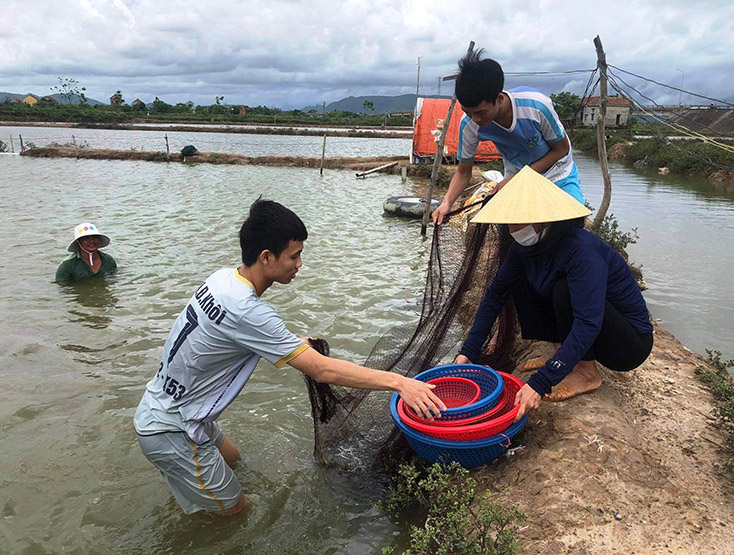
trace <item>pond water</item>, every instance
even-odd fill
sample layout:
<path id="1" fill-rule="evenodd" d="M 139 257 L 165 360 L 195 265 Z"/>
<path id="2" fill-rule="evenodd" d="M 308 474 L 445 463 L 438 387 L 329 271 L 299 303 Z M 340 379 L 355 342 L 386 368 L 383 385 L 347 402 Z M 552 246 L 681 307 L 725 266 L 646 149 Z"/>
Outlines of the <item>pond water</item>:
<path id="1" fill-rule="evenodd" d="M 322 152 L 323 136 L 262 135 L 254 134 L 195 132 L 89 129 L 49 127 L 4 127 L 0 128 L 0 139 L 9 145 L 11 135 L 15 151 L 19 151 L 19 134 L 27 146 L 30 142 L 39 147 L 52 143 L 65 144 L 74 142 L 95 149 L 112 149 L 166 152 L 165 134 L 168 134 L 170 152 L 179 152 L 185 145 L 193 144 L 201 151 L 241 154 L 248 156 L 258 156 L 279 155 L 320 157 Z M 409 155 L 412 143 L 410 138 L 381 139 L 344 137 L 327 137 L 326 157 L 342 156 L 347 157 Z"/>
<path id="2" fill-rule="evenodd" d="M 5 389 L 0 407 L 0 441 L 3 446 L 0 552 L 53 552 L 380 553 L 381 546 L 407 541 L 407 528 L 384 517 L 372 507 L 375 492 L 314 464 L 310 407 L 301 376 L 294 370 L 261 363 L 247 386 L 218 422 L 240 449 L 244 458 L 236 473 L 254 507 L 246 518 L 229 519 L 181 514 L 162 479 L 139 451 L 131 420 L 145 383 L 154 374 L 169 327 L 203 278 L 221 267 L 238 265 L 237 230 L 251 202 L 261 193 L 294 208 L 309 228 L 303 268 L 292 285 L 274 287 L 265 294 L 295 333 L 329 337 L 334 355 L 362 362 L 379 336 L 394 325 L 416 320 L 430 243 L 419 238 L 419 224 L 382 216 L 382 200 L 403 192 L 422 194 L 426 183 L 401 184 L 399 176 L 376 175 L 357 181 L 352 172 L 285 168 L 167 164 L 0 156 L 0 214 L 7 225 L 5 262 L 0 269 L 0 375 Z M 650 289 L 645 294 L 654 315 L 692 349 L 717 348 L 734 357 L 734 295 L 731 285 L 734 200 L 710 191 L 706 183 L 640 174 L 615 165 L 612 207 L 623 230 L 637 226 L 640 239 L 628 249 L 632 260 L 641 264 Z M 107 251 L 116 257 L 121 271 L 113 277 L 62 288 L 51 282 L 76 222 L 94 220 L 113 240 Z M 584 191 L 593 206 L 601 199 L 601 178 L 595 160 L 577 157 Z M 282 137 L 306 143 L 309 137 Z"/>

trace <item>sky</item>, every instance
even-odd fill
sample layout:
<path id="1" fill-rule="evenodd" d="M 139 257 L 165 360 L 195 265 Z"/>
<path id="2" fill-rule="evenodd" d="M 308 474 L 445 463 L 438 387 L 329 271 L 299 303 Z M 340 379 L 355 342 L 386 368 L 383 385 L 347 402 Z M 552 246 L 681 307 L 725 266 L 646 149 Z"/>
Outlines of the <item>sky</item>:
<path id="1" fill-rule="evenodd" d="M 551 94 L 566 91 L 583 94 L 590 73 L 542 76 L 511 73 L 588 71 L 597 66 L 593 37 L 600 35 L 609 64 L 638 75 L 716 99 L 734 103 L 734 1 L 691 0 L 590 2 L 554 0 L 494 1 L 308 0 L 210 0 L 200 1 L 142 0 L 3 0 L 0 10 L 0 92 L 50 94 L 59 77 L 76 79 L 86 90 L 87 96 L 104 102 L 119 89 L 128 103 L 138 98 L 148 103 L 156 97 L 173 104 L 190 100 L 201 105 L 213 104 L 216 96 L 224 96 L 224 103 L 294 109 L 351 96 L 415 94 L 420 56 L 420 94 L 438 94 L 439 78 L 456 72 L 456 63 L 472 41 L 504 67 L 507 88 L 526 84 Z M 634 95 L 631 86 L 659 104 L 710 104 L 710 100 L 689 96 L 613 70 L 619 87 Z M 451 82 L 441 83 L 441 94 L 454 92 Z"/>

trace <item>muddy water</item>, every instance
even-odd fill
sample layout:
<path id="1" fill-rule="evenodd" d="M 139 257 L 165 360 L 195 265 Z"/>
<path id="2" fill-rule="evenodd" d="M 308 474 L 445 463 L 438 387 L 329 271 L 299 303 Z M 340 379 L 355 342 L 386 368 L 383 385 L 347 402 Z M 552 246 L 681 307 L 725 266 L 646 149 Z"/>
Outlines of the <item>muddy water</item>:
<path id="1" fill-rule="evenodd" d="M 264 135 L 202 132 L 174 132 L 130 130 L 78 129 L 50 127 L 0 127 L 0 139 L 10 147 L 10 138 L 12 134 L 15 150 L 19 151 L 19 135 L 23 137 L 24 144 L 32 143 L 40 147 L 55 143 L 62 144 L 73 143 L 97 149 L 112 149 L 148 151 L 166 151 L 165 137 L 167 133 L 171 152 L 178 152 L 186 145 L 193 144 L 201 151 L 232 153 L 250 156 L 284 155 L 321 157 L 323 138 L 319 136 Z M 349 137 L 327 137 L 326 156 L 344 156 L 348 157 L 409 155 L 412 141 L 404 138 L 380 139 Z"/>
<path id="2" fill-rule="evenodd" d="M 309 404 L 298 373 L 262 363 L 241 395 L 219 421 L 244 454 L 237 475 L 254 506 L 247 518 L 228 520 L 182 515 L 159 476 L 139 452 L 130 420 L 147 380 L 154 374 L 169 326 L 202 279 L 216 269 L 237 264 L 236 230 L 252 200 L 260 193 L 295 208 L 310 229 L 302 270 L 290 286 L 274 286 L 266 295 L 296 333 L 329 336 L 336 355 L 363 361 L 377 337 L 392 325 L 414 320 L 428 252 L 415 224 L 382 217 L 381 200 L 406 189 L 421 193 L 421 185 L 402 185 L 397 175 L 355 180 L 352 172 L 328 171 L 321 179 L 314 170 L 288 168 L 192 166 L 85 160 L 50 160 L 0 156 L 0 213 L 6 229 L 0 278 L 0 376 L 4 389 L 0 406 L 0 437 L 3 465 L 0 486 L 0 553 L 72 552 L 375 553 L 395 539 L 405 542 L 406 530 L 372 509 L 373 492 L 314 466 Z M 712 193 L 705 183 L 641 174 L 615 166 L 612 210 L 625 230 L 637 225 L 641 239 L 629 249 L 632 260 L 642 264 L 650 289 L 646 294 L 652 312 L 687 345 L 697 350 L 714 346 L 734 357 L 734 293 L 731 289 L 734 232 L 733 199 Z M 50 283 L 74 224 L 91 219 L 113 238 L 108 249 L 122 269 L 115 277 L 64 288 Z M 594 160 L 578 157 L 583 188 L 593 205 L 601 199 L 601 180 Z"/>
<path id="3" fill-rule="evenodd" d="M 414 301 L 421 291 L 428 244 L 419 241 L 416 225 L 382 217 L 381 200 L 400 189 L 400 177 L 384 176 L 358 181 L 351 172 L 327 172 L 322 179 L 314 170 L 167 165 L 99 161 L 45 160 L 0 156 L 0 213 L 6 226 L 5 260 L 0 271 L 0 376 L 4 389 L 0 412 L 3 471 L 0 477 L 0 552 L 132 552 L 373 553 L 406 531 L 372 509 L 373 493 L 314 466 L 310 409 L 302 379 L 296 371 L 261 363 L 250 383 L 220 421 L 222 429 L 240 448 L 244 459 L 236 474 L 255 507 L 247 518 L 219 521 L 210 517 L 182 515 L 159 476 L 138 450 L 131 419 L 146 382 L 153 376 L 169 326 L 197 286 L 211 271 L 238 264 L 237 230 L 251 201 L 260 193 L 295 208 L 310 230 L 300 276 L 289 286 L 276 285 L 265 294 L 296 333 L 329 337 L 335 355 L 363 361 L 379 335 L 391 326 L 416 318 Z M 113 241 L 106 250 L 115 256 L 121 270 L 115 277 L 64 288 L 50 282 L 76 222 L 92 219 Z"/>

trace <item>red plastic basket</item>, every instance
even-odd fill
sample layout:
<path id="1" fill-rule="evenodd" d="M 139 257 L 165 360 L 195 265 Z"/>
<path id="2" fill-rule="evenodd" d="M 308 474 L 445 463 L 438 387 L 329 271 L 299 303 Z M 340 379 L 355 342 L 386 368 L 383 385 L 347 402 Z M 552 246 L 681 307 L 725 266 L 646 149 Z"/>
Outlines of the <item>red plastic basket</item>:
<path id="1" fill-rule="evenodd" d="M 398 401 L 398 406 L 400 414 L 404 413 L 406 417 L 417 422 L 439 426 L 460 426 L 480 422 L 497 416 L 503 412 L 507 412 L 505 405 L 508 401 L 508 389 L 504 387 L 497 404 L 487 412 L 463 419 L 444 419 L 439 416 L 433 420 L 429 420 L 416 414 L 410 406 L 405 404 L 400 398 Z M 511 402 L 514 402 L 514 390 L 513 390 Z"/>
<path id="2" fill-rule="evenodd" d="M 443 425 L 434 425 L 436 421 L 418 421 L 411 418 L 406 414 L 405 405 L 398 402 L 397 410 L 400 420 L 414 430 L 428 436 L 440 439 L 456 441 L 469 441 L 488 438 L 501 432 L 511 425 L 519 410 L 519 406 L 514 406 L 515 395 L 524 384 L 520 379 L 506 373 L 500 372 L 505 384 L 505 389 L 509 391 L 500 409 L 494 417 L 486 417 L 487 412 L 482 416 L 486 419 L 478 422 L 474 421 L 475 418 L 455 421 L 458 425 L 447 426 Z M 468 425 L 465 420 L 473 420 Z"/>
<path id="3" fill-rule="evenodd" d="M 447 408 L 455 408 L 460 407 L 474 403 L 479 399 L 481 391 L 480 386 L 470 379 L 459 377 L 442 377 L 427 381 L 427 383 L 437 386 L 432 391 L 437 397 L 443 401 Z"/>

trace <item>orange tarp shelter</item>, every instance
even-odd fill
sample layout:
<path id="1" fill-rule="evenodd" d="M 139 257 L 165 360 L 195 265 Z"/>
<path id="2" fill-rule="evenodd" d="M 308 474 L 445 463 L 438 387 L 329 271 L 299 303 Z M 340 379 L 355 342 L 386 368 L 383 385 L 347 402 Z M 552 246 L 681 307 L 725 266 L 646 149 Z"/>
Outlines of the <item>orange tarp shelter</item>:
<path id="1" fill-rule="evenodd" d="M 415 112 L 413 142 L 412 150 L 414 158 L 431 158 L 435 156 L 438 142 L 452 99 L 432 98 L 418 98 Z M 464 115 L 458 102 L 454 108 L 444 147 L 444 156 L 455 158 L 457 154 L 459 134 L 459 124 Z M 475 160 L 488 160 L 501 158 L 494 144 L 490 141 L 480 141 Z"/>

